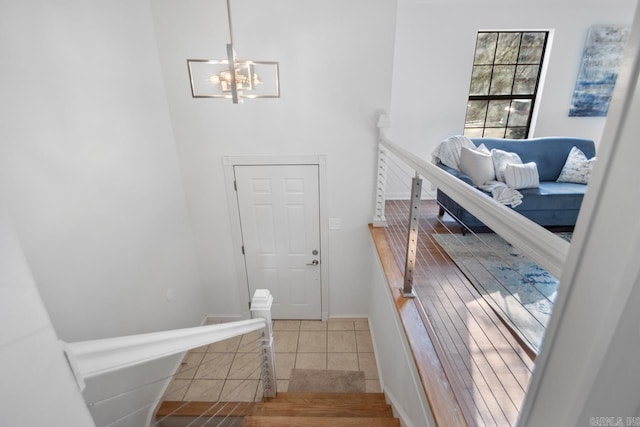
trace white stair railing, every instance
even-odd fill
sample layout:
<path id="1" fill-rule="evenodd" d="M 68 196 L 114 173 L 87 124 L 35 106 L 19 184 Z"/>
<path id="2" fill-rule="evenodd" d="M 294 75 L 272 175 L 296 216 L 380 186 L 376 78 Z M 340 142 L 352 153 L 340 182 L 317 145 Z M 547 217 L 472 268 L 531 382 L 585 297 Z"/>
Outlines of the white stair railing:
<path id="1" fill-rule="evenodd" d="M 185 352 L 192 349 L 259 330 L 260 342 L 262 376 L 265 388 L 264 395 L 270 397 L 275 396 L 276 390 L 275 369 L 271 323 L 271 306 L 273 299 L 268 290 L 256 290 L 252 302 L 252 311 L 253 319 L 227 323 L 143 334 L 70 343 L 60 342 L 81 390 L 85 389 L 85 379 L 126 368 L 168 356 Z"/>
<path id="2" fill-rule="evenodd" d="M 385 191 L 386 175 L 388 171 L 388 156 L 391 154 L 445 192 L 450 197 L 494 231 L 525 254 L 555 277 L 560 277 L 570 246 L 568 242 L 504 205 L 496 201 L 424 159 L 395 144 L 386 137 L 386 132 L 391 123 L 387 114 L 381 114 L 378 123 L 379 132 L 378 149 L 378 173 L 376 179 L 376 202 L 374 226 L 376 218 L 384 218 Z M 407 294 L 408 289 L 402 291 Z M 385 179 L 381 180 L 382 175 Z"/>
<path id="3" fill-rule="evenodd" d="M 259 333 L 259 344 L 260 362 L 262 367 L 261 376 L 263 383 L 263 396 L 271 398 L 276 397 L 275 359 L 273 340 L 271 314 L 271 307 L 273 300 L 272 295 L 266 290 L 256 290 L 252 301 L 251 308 L 252 317 L 263 319 L 266 321 Z"/>

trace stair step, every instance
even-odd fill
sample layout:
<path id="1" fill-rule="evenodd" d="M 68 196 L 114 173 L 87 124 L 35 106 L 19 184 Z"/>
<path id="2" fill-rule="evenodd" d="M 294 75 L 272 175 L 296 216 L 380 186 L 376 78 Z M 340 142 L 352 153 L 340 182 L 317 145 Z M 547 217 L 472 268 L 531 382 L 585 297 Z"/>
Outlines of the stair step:
<path id="1" fill-rule="evenodd" d="M 368 396 L 364 393 L 347 394 L 343 393 L 278 393 L 275 398 L 267 399 L 256 405 L 254 414 L 264 416 L 284 416 L 295 417 L 299 416 L 320 417 L 393 417 L 392 409 L 384 400 L 384 396 Z"/>
<path id="2" fill-rule="evenodd" d="M 365 417 L 323 417 L 301 416 L 248 416 L 244 418 L 243 427 L 400 427 L 400 420 L 393 418 Z"/>
<path id="3" fill-rule="evenodd" d="M 387 406 L 387 402 L 383 393 L 319 393 L 305 392 L 307 393 L 297 392 L 290 393 L 284 392 L 278 392 L 276 398 L 264 398 L 262 402 L 275 402 L 306 403 L 310 401 L 323 401 L 331 404 L 348 402 L 351 403 L 360 403 L 365 404 Z"/>
<path id="4" fill-rule="evenodd" d="M 156 417 L 173 416 L 187 417 L 196 416 L 243 416 L 253 414 L 256 404 L 255 402 L 216 402 L 194 401 L 189 402 L 179 401 L 163 401 L 156 413 Z"/>

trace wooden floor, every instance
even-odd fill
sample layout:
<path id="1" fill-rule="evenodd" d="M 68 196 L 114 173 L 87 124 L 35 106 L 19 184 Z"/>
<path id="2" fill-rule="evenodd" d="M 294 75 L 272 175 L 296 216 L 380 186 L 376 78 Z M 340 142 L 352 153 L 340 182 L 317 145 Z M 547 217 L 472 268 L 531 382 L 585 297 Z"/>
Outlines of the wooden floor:
<path id="1" fill-rule="evenodd" d="M 430 235 L 437 233 L 460 232 L 460 227 L 448 216 L 441 218 L 437 216 L 438 207 L 434 201 L 422 201 L 417 256 L 414 278 L 414 289 L 437 338 L 439 351 L 443 353 L 443 366 L 468 425 L 505 426 L 515 425 L 521 408 L 534 365 L 532 355 L 528 353 L 448 256 L 437 244 Z M 408 201 L 387 201 L 385 216 L 387 220 L 386 234 L 397 262 L 404 269 L 407 235 Z"/>

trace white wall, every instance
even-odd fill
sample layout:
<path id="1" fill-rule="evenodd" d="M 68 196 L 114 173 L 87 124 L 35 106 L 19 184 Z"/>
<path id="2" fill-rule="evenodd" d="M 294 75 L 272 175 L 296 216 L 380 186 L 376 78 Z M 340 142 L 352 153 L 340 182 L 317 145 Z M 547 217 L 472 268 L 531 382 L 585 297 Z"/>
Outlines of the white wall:
<path id="1" fill-rule="evenodd" d="M 55 331 L 38 292 L 4 206 L 0 206 L 0 322 L 3 326 L 0 331 L 0 426 L 37 426 L 44 425 L 78 427 L 92 426 L 92 422 L 74 378 L 60 349 Z"/>
<path id="2" fill-rule="evenodd" d="M 547 65 L 548 69 L 539 101 L 539 114 L 533 136 L 572 136 L 590 138 L 599 143 L 605 119 L 567 117 L 588 27 L 595 25 L 630 25 L 636 0 L 626 0 L 578 2 L 573 0 L 531 2 L 491 0 L 482 2 L 462 0 L 447 2 L 435 0 L 399 0 L 398 10 L 391 115 L 392 126 L 389 132 L 390 139 L 415 153 L 430 159 L 430 154 L 438 143 L 450 135 L 461 134 L 463 129 L 476 37 L 478 30 L 553 30 L 553 39 Z M 404 184 L 391 183 L 390 192 L 401 192 Z"/>
<path id="3" fill-rule="evenodd" d="M 161 76 L 149 3 L 144 0 L 90 1 L 68 0 L 60 2 L 39 1 L 3 2 L 0 18 L 0 49 L 3 59 L 0 106 L 0 196 L 8 207 L 44 301 L 60 338 L 72 341 L 197 325 L 203 318 L 202 290 Z M 169 303 L 164 296 L 172 288 L 175 297 Z"/>
<path id="4" fill-rule="evenodd" d="M 327 154 L 328 217 L 342 218 L 342 229 L 330 233 L 329 250 L 329 316 L 366 314 L 367 310 L 362 294 L 366 289 L 365 272 L 370 261 L 367 224 L 371 220 L 374 205 L 375 129 L 377 111 L 389 108 L 396 0 L 269 0 L 240 0 L 232 2 L 235 47 L 240 58 L 280 61 L 281 99 L 247 100 L 243 105 L 233 105 L 230 100 L 191 98 L 186 62 L 187 58 L 224 58 L 228 39 L 224 1 L 196 0 L 153 0 L 152 4 L 162 64 L 180 162 L 183 171 L 190 215 L 193 222 L 203 280 L 207 291 L 209 314 L 235 317 L 247 307 L 240 307 L 240 294 L 249 292 L 236 286 L 239 280 L 233 267 L 232 240 L 229 218 L 221 157 L 226 155 L 301 154 Z"/>
<path id="5" fill-rule="evenodd" d="M 205 316 L 203 294 L 161 74 L 150 7 L 147 0 L 90 1 L 70 0 L 55 2 L 33 1 L 3 2 L 0 18 L 0 52 L 3 59 L 0 106 L 0 197 L 7 206 L 55 331 L 49 339 L 34 340 L 37 354 L 56 361 L 63 357 L 55 341 L 55 332 L 67 342 L 198 325 Z M 101 426 L 143 406 L 143 410 L 118 422 L 118 426 L 142 426 L 154 405 L 148 406 L 160 394 L 163 383 L 159 383 L 92 408 L 94 416 Z M 177 364 L 176 357 L 143 368 L 96 378 L 87 385 L 90 398 L 105 398 L 139 386 L 149 379 L 168 377 Z M 27 392 L 44 386 L 47 376 L 33 366 L 38 375 L 24 376 L 30 368 L 17 368 L 16 362 L 31 355 L 14 353 L 2 366 L 13 366 L 25 378 L 3 382 L 13 387 L 23 383 Z M 24 410 L 18 389 L 7 398 L 3 390 L 2 401 Z M 166 291 L 174 293 L 171 301 L 167 301 Z M 60 388 L 60 398 L 69 395 Z"/>
<path id="6" fill-rule="evenodd" d="M 401 321 L 376 249 L 372 239 L 370 237 L 370 255 L 374 261 L 370 267 L 371 280 L 367 291 L 369 302 L 369 322 L 378 366 L 380 373 L 380 380 L 383 391 L 391 402 L 404 426 L 411 427 L 428 427 L 436 425 L 424 392 L 421 380 Z"/>

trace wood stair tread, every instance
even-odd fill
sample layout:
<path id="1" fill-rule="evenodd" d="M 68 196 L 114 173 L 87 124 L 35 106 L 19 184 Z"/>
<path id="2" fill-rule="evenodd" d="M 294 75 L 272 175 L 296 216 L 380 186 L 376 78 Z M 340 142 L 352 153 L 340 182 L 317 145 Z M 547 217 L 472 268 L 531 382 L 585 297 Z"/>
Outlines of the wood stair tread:
<path id="1" fill-rule="evenodd" d="M 156 413 L 156 417 L 173 416 L 179 417 L 208 416 L 244 416 L 253 414 L 256 406 L 256 402 L 217 402 L 195 401 L 188 402 L 182 401 L 163 401 Z"/>
<path id="2" fill-rule="evenodd" d="M 284 416 L 297 417 L 301 416 L 314 417 L 393 417 L 391 406 L 378 396 L 374 395 L 369 397 L 364 393 L 353 394 L 337 393 L 330 394 L 326 393 L 278 393 L 275 398 L 266 399 L 256 405 L 254 414 L 265 416 Z"/>
<path id="3" fill-rule="evenodd" d="M 244 418 L 243 427 L 400 427 L 400 421 L 395 418 L 365 417 L 320 417 L 298 416 L 293 417 L 289 416 L 248 416 Z"/>
<path id="4" fill-rule="evenodd" d="M 283 392 L 278 392 L 276 398 L 264 398 L 262 402 L 271 402 L 275 401 L 280 402 L 296 402 L 305 403 L 311 401 L 338 402 L 339 403 L 347 402 L 354 403 L 366 403 L 374 405 L 378 404 L 380 405 L 387 406 L 387 402 L 383 393 L 307 393 L 295 392 L 291 393 Z"/>

